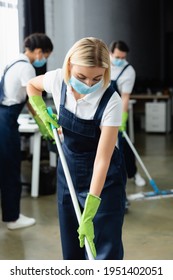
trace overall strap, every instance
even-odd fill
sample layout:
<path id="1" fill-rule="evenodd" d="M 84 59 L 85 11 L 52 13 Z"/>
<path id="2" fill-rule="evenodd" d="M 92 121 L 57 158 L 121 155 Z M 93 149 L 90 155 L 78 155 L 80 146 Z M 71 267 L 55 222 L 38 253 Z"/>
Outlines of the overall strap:
<path id="1" fill-rule="evenodd" d="M 61 90 L 61 96 L 60 105 L 65 105 L 66 96 L 66 92 L 67 86 L 63 80 Z"/>
<path id="2" fill-rule="evenodd" d="M 122 70 L 118 76 L 117 77 L 115 81 L 117 81 L 119 78 L 121 76 L 128 66 L 130 66 L 130 64 L 127 64 Z"/>
<path id="3" fill-rule="evenodd" d="M 19 60 L 18 60 L 14 62 L 9 66 L 6 67 L 4 71 L 3 76 L 5 76 L 6 72 L 15 64 L 19 62 L 25 62 L 30 63 L 26 60 L 23 59 Z"/>
<path id="4" fill-rule="evenodd" d="M 14 62 L 11 64 L 12 65 L 6 67 L 4 71 L 2 78 L 1 76 L 0 87 L 0 103 L 3 101 L 4 97 L 4 81 L 6 72 L 15 64 L 19 62 L 25 62 L 30 63 L 26 60 L 18 60 Z"/>
<path id="5" fill-rule="evenodd" d="M 99 120 L 100 123 L 101 121 L 101 119 L 104 111 L 110 99 L 115 91 L 113 87 L 110 85 L 106 90 L 103 95 L 100 102 L 95 114 L 94 117 L 95 120 Z"/>

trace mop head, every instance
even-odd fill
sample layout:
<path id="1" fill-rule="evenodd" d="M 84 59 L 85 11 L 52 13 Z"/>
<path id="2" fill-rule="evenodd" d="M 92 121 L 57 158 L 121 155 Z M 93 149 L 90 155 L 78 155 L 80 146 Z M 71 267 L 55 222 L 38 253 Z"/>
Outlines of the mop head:
<path id="1" fill-rule="evenodd" d="M 128 197 L 127 197 L 129 201 L 135 201 L 144 200 L 148 199 L 146 200 L 157 199 L 173 197 L 173 189 L 170 190 L 166 190 L 157 192 L 142 192 L 134 194 L 128 195 Z"/>

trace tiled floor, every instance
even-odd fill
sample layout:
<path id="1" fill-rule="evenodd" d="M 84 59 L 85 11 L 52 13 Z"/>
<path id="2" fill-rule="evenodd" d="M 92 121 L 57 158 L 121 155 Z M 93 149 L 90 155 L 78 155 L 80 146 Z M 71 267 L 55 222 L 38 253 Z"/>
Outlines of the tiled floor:
<path id="1" fill-rule="evenodd" d="M 145 260 L 152 259 L 159 260 L 163 259 L 168 260 L 173 260 L 173 197 L 160 199 L 136 201 L 131 201 L 129 212 L 125 217 L 123 232 L 123 237 L 126 260 Z M 35 226 L 25 229 L 13 231 L 7 230 L 5 225 L 0 221 L 0 259 L 11 259 L 18 260 L 22 259 L 33 260 L 53 260 L 62 259 L 56 204 L 56 195 L 42 196 L 36 199 L 31 198 L 29 193 L 25 193 L 22 198 L 21 205 L 22 213 L 36 218 L 37 222 Z M 146 134 L 142 131 L 135 134 L 135 145 L 141 157 L 151 176 L 155 181 L 157 185 L 160 189 L 173 189 L 173 134 Z M 140 188 L 135 186 L 132 180 L 128 180 L 127 191 L 128 194 L 134 194 L 142 191 L 147 192 L 152 189 L 146 176 L 139 165 L 139 172 L 144 176 L 147 181 L 147 186 Z M 30 174 L 30 163 L 23 163 L 24 170 Z"/>

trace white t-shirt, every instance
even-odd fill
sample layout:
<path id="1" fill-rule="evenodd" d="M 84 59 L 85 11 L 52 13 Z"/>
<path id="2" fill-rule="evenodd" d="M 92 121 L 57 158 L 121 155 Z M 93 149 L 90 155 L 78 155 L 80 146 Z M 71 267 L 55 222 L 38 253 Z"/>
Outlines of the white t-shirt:
<path id="1" fill-rule="evenodd" d="M 120 77 L 118 79 L 117 84 L 120 94 L 124 93 L 131 94 L 132 91 L 134 86 L 136 75 L 136 74 L 134 69 L 130 64 L 124 71 Z M 116 80 L 118 76 L 122 70 L 128 63 L 126 60 L 126 63 L 122 66 L 121 67 L 117 66 L 111 64 L 111 80 Z"/>
<path id="2" fill-rule="evenodd" d="M 25 101 L 27 95 L 26 90 L 26 86 L 28 81 L 32 78 L 36 76 L 36 73 L 34 68 L 30 62 L 27 56 L 23 54 L 20 54 L 16 59 L 9 64 L 10 66 L 14 61 L 21 60 L 25 60 L 29 62 L 19 62 L 15 64 L 9 69 L 5 75 L 4 85 L 4 89 L 5 97 L 2 103 L 4 105 L 11 106 L 9 105 L 19 104 Z"/>
<path id="3" fill-rule="evenodd" d="M 90 120 L 93 119 L 94 115 L 96 111 L 100 101 L 106 89 L 101 88 L 95 92 L 88 94 L 82 98 L 76 101 L 71 90 L 67 85 L 67 88 L 65 108 L 77 116 L 78 118 Z M 101 126 L 121 126 L 122 105 L 122 101 L 117 92 L 115 92 L 110 99 L 104 111 L 101 122 Z M 56 109 L 58 114 L 59 114 L 60 99 L 61 95 L 61 90 L 63 78 L 62 73 L 62 69 L 58 69 L 56 70 L 47 72 L 44 76 L 43 81 L 43 86 L 45 91 L 52 94 Z"/>

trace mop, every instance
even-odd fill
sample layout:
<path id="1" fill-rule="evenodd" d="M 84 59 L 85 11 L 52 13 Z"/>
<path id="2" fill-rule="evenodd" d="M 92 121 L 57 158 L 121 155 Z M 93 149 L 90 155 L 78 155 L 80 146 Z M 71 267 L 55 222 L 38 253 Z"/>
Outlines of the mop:
<path id="1" fill-rule="evenodd" d="M 79 225 L 80 223 L 81 217 L 81 213 L 79 205 L 75 191 L 71 177 L 69 170 L 64 153 L 61 145 L 61 141 L 59 135 L 57 131 L 57 128 L 52 125 L 51 126 L 53 132 L 56 144 L 63 168 L 65 176 L 69 190 L 74 208 Z M 86 238 L 85 239 L 85 246 L 89 261 L 90 260 L 94 260 L 89 244 Z M 53 112 L 51 107 L 48 107 L 47 110 L 50 116 L 52 116 Z"/>
<path id="2" fill-rule="evenodd" d="M 132 194 L 128 196 L 128 199 L 131 200 L 135 200 L 152 199 L 158 199 L 162 198 L 173 197 L 173 189 L 169 190 L 160 190 L 153 179 L 152 178 L 149 173 L 141 159 L 135 148 L 126 132 L 124 130 L 123 135 L 128 143 L 133 152 L 135 156 L 142 168 L 146 175 L 153 190 L 154 191 L 146 192 L 141 192 L 136 194 Z"/>

